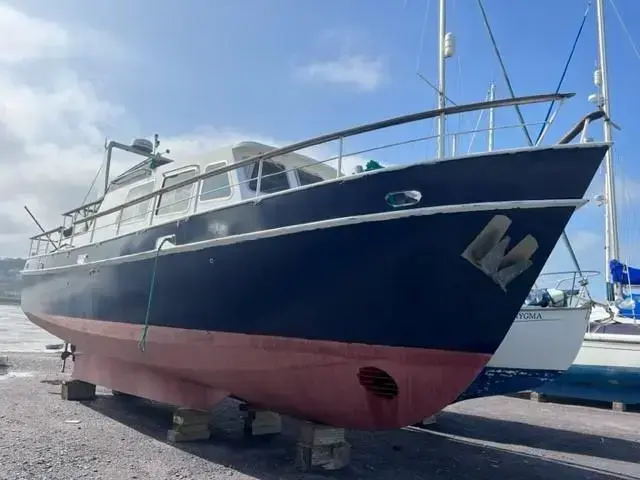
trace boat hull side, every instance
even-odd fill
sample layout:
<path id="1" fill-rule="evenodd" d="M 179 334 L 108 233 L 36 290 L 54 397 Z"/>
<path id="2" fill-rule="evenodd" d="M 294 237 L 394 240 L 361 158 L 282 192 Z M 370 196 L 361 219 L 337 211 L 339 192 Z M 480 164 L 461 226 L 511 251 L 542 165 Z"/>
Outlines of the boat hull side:
<path id="1" fill-rule="evenodd" d="M 541 393 L 555 397 L 562 398 L 606 402 L 618 402 L 630 404 L 640 404 L 640 367 L 628 367 L 597 365 L 573 365 L 562 375 L 553 381 L 546 383 L 535 390 Z"/>
<path id="2" fill-rule="evenodd" d="M 407 426 L 435 413 L 453 401 L 486 364 L 490 356 L 482 354 L 307 340 L 289 338 L 202 331 L 150 326 L 143 349 L 139 342 L 142 328 L 136 325 L 77 318 L 29 315 L 30 320 L 52 333 L 78 345 L 73 374 L 74 378 L 157 401 L 197 408 L 208 409 L 229 395 L 284 414 L 341 427 L 364 429 L 392 429 Z M 358 373 L 365 367 L 373 367 L 388 373 L 397 384 L 397 397 L 381 398 L 361 384 Z"/>
<path id="3" fill-rule="evenodd" d="M 548 371 L 563 371 L 568 369 L 576 358 L 582 344 L 585 332 L 587 328 L 590 309 L 586 306 L 574 308 L 525 307 L 521 309 L 502 343 L 489 362 L 488 367 L 525 369 Z"/>
<path id="4" fill-rule="evenodd" d="M 569 368 L 567 372 L 552 382 L 544 385 L 536 391 L 553 396 L 595 401 L 618 402 L 633 404 L 640 404 L 640 335 L 635 338 L 631 335 L 587 334 L 573 365 Z"/>
<path id="5" fill-rule="evenodd" d="M 502 343 L 485 368 L 481 373 L 457 400 L 458 401 L 481 397 L 506 394 L 535 389 L 546 383 L 555 379 L 569 368 L 579 351 L 587 325 L 590 308 L 573 308 L 526 307 L 521 309 Z"/>
<path id="6" fill-rule="evenodd" d="M 575 208 L 571 207 L 504 209 L 405 217 L 400 219 L 351 224 L 347 226 L 323 228 L 183 251 L 171 248 L 160 253 L 99 264 L 82 264 L 60 270 L 30 272 L 23 276 L 22 307 L 26 314 L 84 318 L 141 325 L 148 319 L 150 325 L 198 330 L 367 344 L 493 354 L 499 346 Z M 538 249 L 530 256 L 532 264 L 504 287 L 461 255 L 495 217 L 511 220 L 506 235 L 509 250 L 528 236 L 534 237 Z"/>
<path id="7" fill-rule="evenodd" d="M 510 394 L 526 390 L 533 390 L 546 383 L 555 379 L 566 370 L 549 370 L 506 368 L 486 367 L 482 371 L 474 380 L 470 386 L 457 398 L 456 402 L 477 398 L 490 396 Z"/>

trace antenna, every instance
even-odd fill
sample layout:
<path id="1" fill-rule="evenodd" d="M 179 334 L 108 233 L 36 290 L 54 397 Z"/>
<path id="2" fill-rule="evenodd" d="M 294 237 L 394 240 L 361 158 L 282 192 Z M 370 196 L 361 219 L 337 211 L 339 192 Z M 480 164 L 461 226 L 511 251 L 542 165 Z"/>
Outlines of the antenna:
<path id="1" fill-rule="evenodd" d="M 45 235 L 47 239 L 56 250 L 57 248 L 55 244 L 51 238 L 46 232 L 40 223 L 32 213 L 29 208 L 25 205 L 24 204 L 24 208 L 28 214 L 41 231 Z"/>
<path id="2" fill-rule="evenodd" d="M 489 112 L 489 121 L 488 144 L 488 151 L 491 152 L 494 150 L 494 144 L 495 122 L 495 109 L 490 107 Z M 492 81 L 489 88 L 489 101 L 495 100 L 495 83 Z"/>
<path id="3" fill-rule="evenodd" d="M 447 57 L 445 50 L 446 22 L 446 0 L 440 0 L 439 7 L 439 40 L 438 47 L 439 53 L 438 58 L 439 62 L 438 101 L 438 108 L 443 109 L 446 105 L 445 96 L 446 92 L 445 85 L 445 73 L 446 75 L 445 61 Z M 442 114 L 437 117 L 437 134 L 438 138 L 437 151 L 437 158 L 443 158 L 446 154 L 445 148 L 446 125 L 446 116 Z"/>

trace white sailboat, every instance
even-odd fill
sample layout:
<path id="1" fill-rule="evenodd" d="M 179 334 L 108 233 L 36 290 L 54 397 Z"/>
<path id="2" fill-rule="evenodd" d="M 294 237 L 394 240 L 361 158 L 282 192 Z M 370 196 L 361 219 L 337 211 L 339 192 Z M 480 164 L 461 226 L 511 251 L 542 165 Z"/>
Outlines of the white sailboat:
<path id="1" fill-rule="evenodd" d="M 605 243 L 607 302 L 602 305 L 594 305 L 590 317 L 589 328 L 573 364 L 566 374 L 537 390 L 543 393 L 562 397 L 633 404 L 640 403 L 640 306 L 636 303 L 640 296 L 631 292 L 632 288 L 640 284 L 640 270 L 620 262 L 612 149 L 605 156 L 605 185 L 603 203 L 605 207 Z M 610 119 L 610 104 L 606 50 L 603 0 L 596 0 L 599 55 L 598 66 L 594 78 L 598 91 L 597 100 L 606 115 L 604 126 L 604 141 L 612 142 L 612 127 Z"/>
<path id="2" fill-rule="evenodd" d="M 525 390 L 532 390 L 563 375 L 571 366 L 581 346 L 591 310 L 591 302 L 587 300 L 586 283 L 580 286 L 578 280 L 595 272 L 566 272 L 555 272 L 550 276 L 565 275 L 551 288 L 535 289 L 526 303 L 537 303 L 538 305 L 524 305 L 502 343 L 487 365 L 460 397 L 458 401 L 488 396 L 507 394 Z M 572 283 L 571 288 L 563 288 L 567 279 Z"/>

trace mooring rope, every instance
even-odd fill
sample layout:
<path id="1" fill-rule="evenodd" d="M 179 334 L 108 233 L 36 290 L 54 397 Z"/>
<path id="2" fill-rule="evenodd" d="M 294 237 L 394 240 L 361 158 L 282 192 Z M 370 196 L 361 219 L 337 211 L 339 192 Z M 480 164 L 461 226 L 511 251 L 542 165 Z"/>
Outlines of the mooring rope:
<path id="1" fill-rule="evenodd" d="M 153 295 L 155 288 L 155 280 L 158 262 L 159 254 L 164 244 L 172 240 L 172 237 L 165 237 L 160 243 L 156 251 L 154 258 L 154 262 L 152 270 L 151 281 L 149 289 L 148 301 L 144 321 L 144 325 L 138 341 L 139 349 L 144 353 L 146 349 L 146 340 L 148 331 Z"/>

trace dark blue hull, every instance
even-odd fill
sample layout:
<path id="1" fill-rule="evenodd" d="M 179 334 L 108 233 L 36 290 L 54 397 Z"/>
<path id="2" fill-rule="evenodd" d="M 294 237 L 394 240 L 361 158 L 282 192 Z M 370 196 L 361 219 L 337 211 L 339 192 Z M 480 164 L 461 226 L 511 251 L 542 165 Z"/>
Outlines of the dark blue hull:
<path id="1" fill-rule="evenodd" d="M 386 193 L 404 190 L 420 190 L 423 199 L 415 208 L 486 202 L 582 198 L 607 148 L 595 145 L 504 154 L 495 154 L 379 171 L 353 179 L 321 184 L 197 215 L 110 240 L 29 260 L 25 269 L 21 308 L 32 316 L 61 316 L 142 325 L 148 313 L 151 325 L 200 330 L 460 351 L 492 355 L 506 334 L 524 300 L 575 209 L 567 207 L 473 211 L 401 218 L 245 240 L 237 235 L 324 220 L 396 211 L 385 202 Z M 529 234 L 539 243 L 530 266 L 503 290 L 487 275 L 460 255 L 496 214 L 511 218 L 509 249 Z M 147 311 L 157 238 L 171 234 L 176 235 L 177 250 L 158 256 L 151 309 Z M 223 243 L 182 251 L 181 247 L 225 236 Z M 90 264 L 76 265 L 80 256 L 86 255 Z"/>
<path id="2" fill-rule="evenodd" d="M 620 402 L 630 404 L 640 404 L 640 369 L 629 367 L 612 367 L 593 365 L 572 365 L 564 375 L 536 389 L 540 393 L 561 398 L 571 398 L 585 400 L 607 402 Z"/>
<path id="3" fill-rule="evenodd" d="M 554 380 L 564 373 L 563 371 L 551 370 L 513 369 L 486 367 L 474 381 L 456 401 L 460 401 L 490 396 L 509 394 L 527 390 L 534 390 L 545 384 Z"/>
<path id="4" fill-rule="evenodd" d="M 149 323 L 159 326 L 369 344 L 425 348 L 492 354 L 501 342 L 571 215 L 573 207 L 442 214 L 325 228 L 162 255 L 158 257 Z M 24 276 L 23 309 L 28 312 L 142 325 L 146 316 L 154 262 L 153 252 L 142 259 L 93 265 L 81 265 Z M 533 265 L 513 281 L 504 292 L 490 277 L 460 255 L 496 214 L 508 215 L 513 221 L 509 233 L 514 243 L 530 233 L 538 240 L 539 248 L 532 257 Z M 455 294 L 471 284 L 463 300 Z"/>

